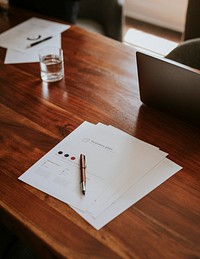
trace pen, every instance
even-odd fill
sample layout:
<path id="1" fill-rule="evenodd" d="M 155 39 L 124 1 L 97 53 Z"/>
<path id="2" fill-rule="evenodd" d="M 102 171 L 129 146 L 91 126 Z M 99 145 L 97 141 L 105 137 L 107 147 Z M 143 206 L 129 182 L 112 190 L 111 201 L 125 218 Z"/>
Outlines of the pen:
<path id="1" fill-rule="evenodd" d="M 81 189 L 83 194 L 85 195 L 86 191 L 86 159 L 84 154 L 81 154 L 80 157 L 80 164 L 81 180 Z"/>
<path id="2" fill-rule="evenodd" d="M 43 39 L 39 41 L 32 43 L 31 44 L 27 46 L 27 48 L 31 48 L 32 47 L 39 44 L 52 38 L 52 36 L 50 36 L 48 37 Z"/>

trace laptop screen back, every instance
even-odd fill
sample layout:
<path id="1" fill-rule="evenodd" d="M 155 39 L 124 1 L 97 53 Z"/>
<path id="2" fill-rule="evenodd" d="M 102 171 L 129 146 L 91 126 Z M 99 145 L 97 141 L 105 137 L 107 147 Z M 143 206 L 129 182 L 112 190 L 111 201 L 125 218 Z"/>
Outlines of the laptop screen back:
<path id="1" fill-rule="evenodd" d="M 200 127 L 200 73 L 199 73 L 177 63 L 164 58 L 160 58 L 154 57 L 137 51 L 136 55 L 137 61 L 138 75 L 140 94 L 141 101 L 145 104 L 192 124 L 196 126 Z"/>

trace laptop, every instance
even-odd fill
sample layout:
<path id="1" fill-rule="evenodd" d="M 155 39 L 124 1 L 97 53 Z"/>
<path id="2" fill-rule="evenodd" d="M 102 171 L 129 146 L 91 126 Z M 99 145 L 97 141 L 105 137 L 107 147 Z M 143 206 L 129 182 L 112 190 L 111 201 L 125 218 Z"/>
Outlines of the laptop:
<path id="1" fill-rule="evenodd" d="M 182 120 L 194 125 L 200 128 L 200 71 L 170 60 L 165 58 L 161 58 L 154 56 L 149 55 L 138 51 L 136 55 L 140 95 L 140 98 L 143 103 L 156 109 Z"/>

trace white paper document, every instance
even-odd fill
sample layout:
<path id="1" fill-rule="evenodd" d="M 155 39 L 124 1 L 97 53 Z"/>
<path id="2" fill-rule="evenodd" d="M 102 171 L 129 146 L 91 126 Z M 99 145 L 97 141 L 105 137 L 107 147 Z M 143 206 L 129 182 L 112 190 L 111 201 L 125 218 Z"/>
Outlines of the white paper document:
<path id="1" fill-rule="evenodd" d="M 144 177 L 140 179 L 137 183 L 130 188 L 114 202 L 108 207 L 96 218 L 92 217 L 89 213 L 78 210 L 74 208 L 73 209 L 95 228 L 98 230 L 100 229 L 131 206 L 161 184 L 181 169 L 178 165 L 166 158 L 161 162 L 154 168 Z"/>
<path id="2" fill-rule="evenodd" d="M 22 52 L 29 51 L 29 48 L 27 48 L 30 44 L 41 40 L 51 36 L 58 35 L 69 28 L 69 26 L 67 25 L 51 21 L 39 18 L 31 17 L 33 18 L 31 18 L 8 30 L 0 34 L 0 46 L 6 48 L 11 49 Z"/>
<path id="3" fill-rule="evenodd" d="M 23 174 L 19 179 L 48 194 L 68 204 L 97 229 L 101 228 L 111 220 L 164 181 L 182 168 L 165 158 L 167 154 L 158 148 L 131 136 L 113 127 L 100 124 L 95 125 L 85 122 L 59 143 L 51 150 Z M 86 162 L 87 166 L 86 171 L 86 195 L 83 195 L 80 188 L 80 154 L 86 155 Z M 124 198 L 126 202 L 120 203 Z"/>
<path id="4" fill-rule="evenodd" d="M 8 49 L 7 51 L 4 63 L 7 64 L 21 63 L 34 62 L 39 62 L 38 55 L 38 50 L 44 47 L 51 46 L 61 47 L 61 33 L 70 28 L 70 26 L 56 22 L 34 17 L 33 17 L 0 34 L 0 46 Z M 38 42 L 40 44 L 33 45 Z"/>
<path id="5" fill-rule="evenodd" d="M 28 52 L 22 52 L 11 49 L 7 49 L 5 58 L 4 63 L 5 64 L 27 63 L 38 62 L 39 62 L 39 56 L 38 54 L 40 49 L 46 47 L 50 46 L 55 47 L 61 48 L 61 35 L 56 35 L 47 41 L 45 41 L 40 44 L 35 46 L 34 48 L 30 48 Z"/>

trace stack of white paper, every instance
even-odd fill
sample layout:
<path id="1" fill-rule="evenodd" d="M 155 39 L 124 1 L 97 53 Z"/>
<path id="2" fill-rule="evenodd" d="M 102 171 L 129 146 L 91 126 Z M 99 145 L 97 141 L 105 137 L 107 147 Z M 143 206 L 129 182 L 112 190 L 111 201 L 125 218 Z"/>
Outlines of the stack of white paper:
<path id="1" fill-rule="evenodd" d="M 47 193 L 68 204 L 82 216 L 86 220 L 98 230 L 130 206 L 140 199 L 182 168 L 166 158 L 167 154 L 158 148 L 129 135 L 122 131 L 111 126 L 107 126 L 100 123 L 96 125 L 85 122 L 57 145 L 22 175 L 19 179 Z M 81 153 L 86 156 L 87 172 L 86 195 L 83 195 L 80 189 L 80 163 L 79 159 Z"/>
<path id="2" fill-rule="evenodd" d="M 71 27 L 70 26 L 55 22 L 33 17 L 22 23 L 0 34 L 0 46 L 8 49 L 7 50 L 6 55 L 4 63 L 7 64 L 17 63 L 38 62 L 39 60 L 38 53 L 39 49 L 44 47 L 51 46 L 61 47 L 61 33 Z M 40 42 L 39 44 L 30 47 L 31 43 Z M 39 41 L 45 40 L 42 42 Z M 49 39 L 47 38 L 52 37 Z"/>

